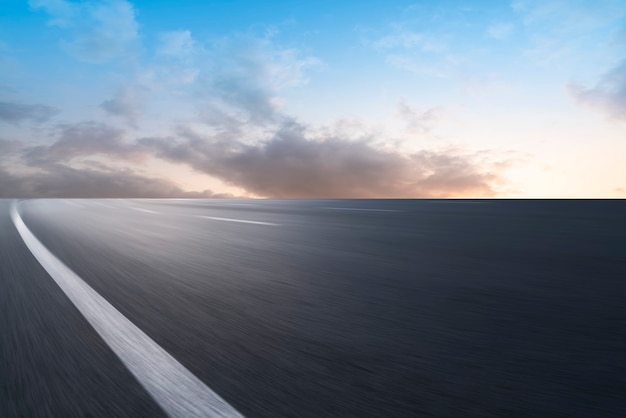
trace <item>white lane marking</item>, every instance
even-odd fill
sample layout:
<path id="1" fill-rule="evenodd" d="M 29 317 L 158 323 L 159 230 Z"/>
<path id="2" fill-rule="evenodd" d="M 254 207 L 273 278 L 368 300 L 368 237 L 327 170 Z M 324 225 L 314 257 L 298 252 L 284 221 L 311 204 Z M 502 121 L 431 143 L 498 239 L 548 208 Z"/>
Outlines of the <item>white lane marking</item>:
<path id="1" fill-rule="evenodd" d="M 150 210 L 136 207 L 129 207 L 129 208 L 134 210 L 143 212 L 148 213 L 156 214 L 160 214 L 160 212 Z"/>
<path id="2" fill-rule="evenodd" d="M 259 205 L 248 203 L 235 203 L 225 202 L 211 201 L 209 202 L 201 202 L 204 203 L 208 203 L 204 206 L 217 206 L 221 207 L 228 206 L 257 206 Z"/>
<path id="3" fill-rule="evenodd" d="M 320 209 L 337 210 L 360 211 L 365 211 L 386 212 L 401 212 L 401 210 L 385 209 L 376 209 L 356 208 L 351 208 L 331 207 L 323 207 Z"/>
<path id="4" fill-rule="evenodd" d="M 189 371 L 94 290 L 46 248 L 32 233 L 25 224 L 18 212 L 14 201 L 11 208 L 11 216 L 14 224 L 25 243 L 35 257 L 92 326 L 160 406 L 170 417 L 243 417 L 236 410 Z"/>
<path id="5" fill-rule="evenodd" d="M 228 218 L 205 216 L 198 215 L 197 217 L 207 219 L 222 221 L 233 222 L 241 223 L 254 224 L 272 226 L 279 226 L 279 224 L 266 222 L 254 221 L 245 220 Z"/>

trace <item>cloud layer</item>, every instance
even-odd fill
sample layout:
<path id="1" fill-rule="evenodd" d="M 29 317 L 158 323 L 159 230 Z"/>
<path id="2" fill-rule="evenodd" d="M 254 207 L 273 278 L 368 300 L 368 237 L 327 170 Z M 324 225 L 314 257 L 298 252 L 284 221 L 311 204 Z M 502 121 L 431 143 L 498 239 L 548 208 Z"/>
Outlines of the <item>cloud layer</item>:
<path id="1" fill-rule="evenodd" d="M 501 180 L 494 166 L 489 166 L 473 156 L 451 151 L 423 151 L 411 154 L 379 149 L 368 140 L 351 140 L 333 136 L 315 139 L 307 138 L 310 134 L 304 126 L 292 121 L 286 123 L 269 139 L 260 143 L 252 144 L 193 136 L 175 139 L 141 139 L 140 144 L 147 149 L 151 149 L 160 158 L 189 165 L 197 170 L 216 177 L 260 196 L 283 198 L 320 198 L 325 197 L 344 198 L 393 198 L 464 196 L 493 196 Z"/>
<path id="2" fill-rule="evenodd" d="M 87 169 L 76 169 L 65 165 L 55 164 L 35 173 L 23 174 L 12 173 L 0 167 L 0 198 L 145 198 L 200 198 L 225 197 L 225 194 L 216 194 L 208 190 L 201 192 L 188 192 L 183 190 L 174 183 L 166 179 L 152 178 L 139 175 L 130 170 L 113 170 L 107 171 Z"/>
<path id="3" fill-rule="evenodd" d="M 111 126 L 93 122 L 56 126 L 55 131 L 56 139 L 52 144 L 31 146 L 12 141 L 0 140 L 0 149 L 13 154 L 12 170 L 4 165 L 1 197 L 190 197 L 214 197 L 214 192 L 185 192 L 169 180 L 145 177 L 130 168 L 112 168 L 105 161 L 130 163 L 129 167 L 138 167 L 149 158 L 156 158 L 188 166 L 258 196 L 282 198 L 311 198 L 332 197 L 355 198 L 402 198 L 458 196 L 493 196 L 503 181 L 495 164 L 485 162 L 484 158 L 452 150 L 442 151 L 425 150 L 411 154 L 379 148 L 368 138 L 354 139 L 328 134 L 321 137 L 305 126 L 293 120 L 284 120 L 270 138 L 250 144 L 222 134 L 208 136 L 196 133 L 187 128 L 180 128 L 176 137 L 127 139 L 128 132 Z"/>
<path id="4" fill-rule="evenodd" d="M 185 192 L 166 174 L 153 177 L 143 174 L 146 163 L 157 159 L 182 165 L 258 196 L 282 198 L 401 198 L 463 196 L 494 196 L 505 182 L 496 157 L 487 151 L 479 155 L 445 145 L 407 152 L 394 145 L 403 141 L 384 129 L 371 129 L 358 119 L 346 130 L 307 125 L 285 110 L 285 93 L 308 83 L 307 70 L 324 67 L 320 61 L 292 47 L 280 47 L 270 34 L 238 33 L 205 41 L 197 40 L 189 30 L 160 32 L 151 48 L 141 44 L 133 6 L 125 0 L 96 0 L 89 2 L 72 2 L 64 0 L 30 0 L 31 8 L 47 12 L 50 24 L 63 33 L 62 47 L 73 57 L 124 73 L 116 87 L 92 105 L 97 111 L 85 119 L 44 125 L 57 110 L 46 106 L 0 102 L 0 121 L 11 123 L 44 123 L 33 142 L 0 141 L 0 148 L 11 152 L 0 158 L 2 197 L 216 197 L 212 191 Z M 413 107 L 405 101 L 399 101 L 395 117 L 402 125 L 404 134 L 416 138 L 428 135 L 442 116 L 439 108 Z M 383 50 L 415 47 L 432 54 L 444 48 L 432 39 L 400 28 L 393 35 L 380 40 L 373 46 Z M 127 57 L 133 70 L 110 63 Z"/>

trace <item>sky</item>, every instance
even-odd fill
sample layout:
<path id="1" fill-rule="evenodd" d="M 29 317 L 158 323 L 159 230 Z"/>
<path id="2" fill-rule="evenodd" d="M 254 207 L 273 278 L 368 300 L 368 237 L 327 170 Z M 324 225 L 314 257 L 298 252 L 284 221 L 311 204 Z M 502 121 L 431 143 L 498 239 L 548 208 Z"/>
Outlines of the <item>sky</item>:
<path id="1" fill-rule="evenodd" d="M 143 0 L 2 0 L 0 19 L 0 197 L 113 197 L 400 198 L 493 197 L 547 198 L 626 198 L 626 2 L 622 0 L 359 1 Z"/>

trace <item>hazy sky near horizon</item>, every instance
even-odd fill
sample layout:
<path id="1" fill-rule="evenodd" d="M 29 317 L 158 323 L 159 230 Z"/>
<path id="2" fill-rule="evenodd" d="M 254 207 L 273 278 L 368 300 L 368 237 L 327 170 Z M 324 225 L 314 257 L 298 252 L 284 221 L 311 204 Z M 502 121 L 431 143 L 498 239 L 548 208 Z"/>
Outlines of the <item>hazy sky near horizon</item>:
<path id="1" fill-rule="evenodd" d="M 208 197 L 225 195 L 263 197 L 626 197 L 626 1 L 620 0 L 406 1 L 347 1 L 59 0 L 2 0 L 0 18 L 0 197 Z"/>

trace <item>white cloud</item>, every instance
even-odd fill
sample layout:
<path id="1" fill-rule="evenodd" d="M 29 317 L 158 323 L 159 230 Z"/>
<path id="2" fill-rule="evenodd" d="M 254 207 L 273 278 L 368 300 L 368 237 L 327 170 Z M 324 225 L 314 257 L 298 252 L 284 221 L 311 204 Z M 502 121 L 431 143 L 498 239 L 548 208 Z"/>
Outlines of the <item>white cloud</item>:
<path id="1" fill-rule="evenodd" d="M 71 36 L 61 42 L 62 47 L 68 52 L 78 58 L 87 62 L 102 63 L 131 54 L 134 45 L 138 37 L 138 25 L 135 19 L 135 13 L 132 4 L 124 0 L 105 0 L 94 2 L 87 2 L 75 3 L 62 0 L 30 0 L 30 6 L 35 9 L 42 9 L 50 15 L 50 24 L 63 28 Z"/>
<path id="2" fill-rule="evenodd" d="M 397 105 L 396 112 L 396 116 L 404 126 L 406 133 L 415 136 L 422 136 L 431 133 L 433 126 L 438 120 L 441 114 L 441 109 L 433 107 L 424 109 L 419 109 L 410 105 L 404 100 L 400 100 Z"/>
<path id="3" fill-rule="evenodd" d="M 241 125 L 260 126 L 274 122 L 282 102 L 281 95 L 286 89 L 293 88 L 308 82 L 305 71 L 320 64 L 318 60 L 312 57 L 303 56 L 296 49 L 286 49 L 278 47 L 267 38 L 256 38 L 246 35 L 236 35 L 231 37 L 221 39 L 210 45 L 203 46 L 203 54 L 197 58 L 199 72 L 195 81 L 190 87 L 193 92 L 193 98 L 204 120 L 213 125 L 222 120 Z"/>
<path id="4" fill-rule="evenodd" d="M 50 16 L 49 24 L 53 26 L 65 27 L 69 25 L 71 20 L 75 14 L 76 5 L 64 0 L 29 0 L 29 6 L 33 9 L 44 9 Z"/>
<path id="5" fill-rule="evenodd" d="M 157 49 L 157 53 L 164 55 L 176 57 L 185 57 L 191 55 L 196 47 L 196 43 L 192 37 L 190 31 L 186 30 L 179 31 L 172 31 L 163 33 L 159 36 L 160 44 Z"/>

